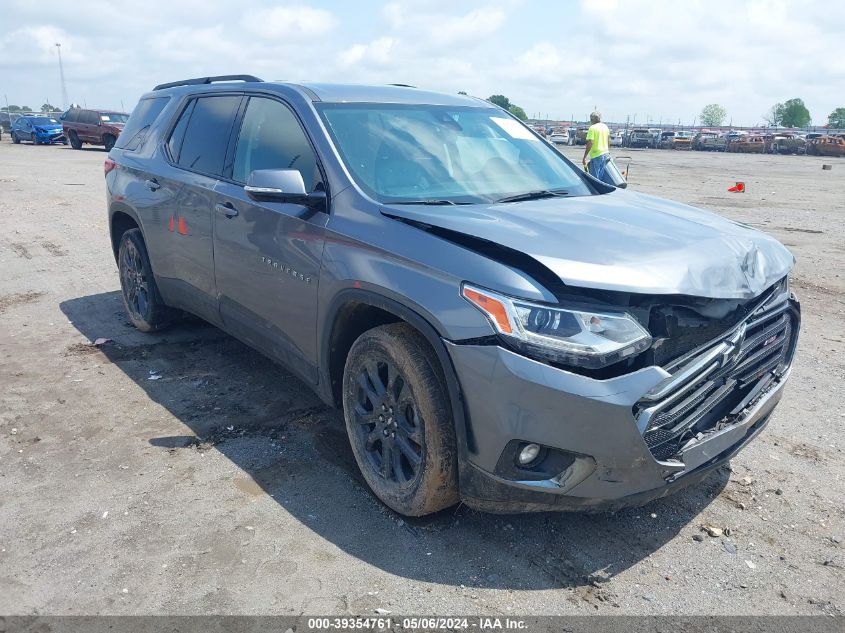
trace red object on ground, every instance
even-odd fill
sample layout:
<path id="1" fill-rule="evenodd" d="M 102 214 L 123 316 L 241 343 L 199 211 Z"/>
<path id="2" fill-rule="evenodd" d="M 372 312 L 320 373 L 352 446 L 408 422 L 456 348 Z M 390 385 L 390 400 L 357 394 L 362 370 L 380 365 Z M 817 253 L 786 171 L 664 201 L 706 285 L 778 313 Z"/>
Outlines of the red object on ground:
<path id="1" fill-rule="evenodd" d="M 739 181 L 735 183 L 735 186 L 728 188 L 728 192 L 732 192 L 737 193 L 735 192 L 744 193 L 745 191 L 745 183 L 743 182 L 739 182 Z"/>
<path id="2" fill-rule="evenodd" d="M 187 228 L 186 223 L 183 217 L 179 217 L 178 222 L 178 233 L 182 235 L 187 235 L 188 231 Z"/>
<path id="3" fill-rule="evenodd" d="M 169 229 L 170 233 L 175 231 L 175 220 L 173 216 L 172 215 L 169 221 Z"/>

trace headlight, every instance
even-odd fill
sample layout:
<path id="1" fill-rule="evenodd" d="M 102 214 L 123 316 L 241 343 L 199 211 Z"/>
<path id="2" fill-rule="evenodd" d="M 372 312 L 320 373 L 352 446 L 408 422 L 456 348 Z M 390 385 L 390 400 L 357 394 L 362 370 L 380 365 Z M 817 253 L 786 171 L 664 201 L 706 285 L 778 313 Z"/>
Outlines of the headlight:
<path id="1" fill-rule="evenodd" d="M 525 353 L 542 357 L 554 362 L 588 368 L 601 368 L 641 352 L 651 345 L 652 339 L 648 331 L 627 313 L 602 311 L 585 308 L 565 308 L 515 299 L 464 283 L 461 295 L 485 314 L 499 334 Z"/>

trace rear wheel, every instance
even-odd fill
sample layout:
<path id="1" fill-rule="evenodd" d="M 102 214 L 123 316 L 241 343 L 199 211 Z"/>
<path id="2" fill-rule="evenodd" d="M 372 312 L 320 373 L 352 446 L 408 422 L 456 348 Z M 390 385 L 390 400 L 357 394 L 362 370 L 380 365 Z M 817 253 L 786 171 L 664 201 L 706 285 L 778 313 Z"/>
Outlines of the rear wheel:
<path id="1" fill-rule="evenodd" d="M 398 513 L 409 516 L 419 516 L 435 512 L 458 502 L 457 453 L 454 426 L 444 378 L 435 354 L 421 334 L 405 323 L 377 327 L 362 334 L 353 344 L 346 361 L 343 380 L 343 405 L 347 431 L 356 461 L 366 482 L 378 498 Z"/>
<path id="2" fill-rule="evenodd" d="M 121 238 L 118 255 L 118 262 L 123 302 L 130 319 L 137 329 L 146 332 L 160 330 L 168 325 L 171 317 L 170 309 L 163 303 L 157 288 L 142 235 L 140 229 L 132 229 L 125 232 Z"/>
<path id="3" fill-rule="evenodd" d="M 72 148 L 77 150 L 82 148 L 82 143 L 77 134 L 74 130 L 70 130 L 68 134 L 68 139 Z"/>

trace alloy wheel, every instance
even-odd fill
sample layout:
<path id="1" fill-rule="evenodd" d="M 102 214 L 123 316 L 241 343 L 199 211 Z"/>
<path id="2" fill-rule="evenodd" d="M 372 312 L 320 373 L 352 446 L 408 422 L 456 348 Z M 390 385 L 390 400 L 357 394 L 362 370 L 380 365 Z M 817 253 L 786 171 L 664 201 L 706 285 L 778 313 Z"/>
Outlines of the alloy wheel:
<path id="1" fill-rule="evenodd" d="M 357 377 L 357 389 L 353 411 L 357 432 L 357 438 L 364 450 L 368 464 L 382 478 L 400 487 L 409 486 L 418 478 L 422 469 L 422 458 L 424 451 L 423 425 L 410 386 L 395 366 L 387 360 L 370 360 L 362 366 Z"/>
<path id="2" fill-rule="evenodd" d="M 141 255 L 136 246 L 131 240 L 127 240 L 121 252 L 121 258 L 120 275 L 122 288 L 128 309 L 132 312 L 135 318 L 142 320 L 146 318 L 149 305 L 149 284 Z"/>

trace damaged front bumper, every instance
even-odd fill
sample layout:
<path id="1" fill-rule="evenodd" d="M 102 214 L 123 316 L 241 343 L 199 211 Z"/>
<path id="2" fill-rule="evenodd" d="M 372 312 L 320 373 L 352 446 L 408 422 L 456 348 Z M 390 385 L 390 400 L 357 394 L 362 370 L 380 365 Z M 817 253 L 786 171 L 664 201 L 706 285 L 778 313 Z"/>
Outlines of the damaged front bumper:
<path id="1" fill-rule="evenodd" d="M 497 346 L 446 343 L 464 394 L 468 419 L 468 458 L 461 464 L 461 495 L 465 503 L 482 510 L 504 512 L 551 510 L 605 511 L 642 504 L 696 482 L 737 453 L 762 430 L 781 397 L 790 369 L 800 324 L 800 308 L 793 296 L 777 305 L 760 308 L 732 330 L 665 367 L 652 366 L 609 380 L 597 380 L 550 366 Z M 543 447 L 539 458 L 527 467 L 519 466 L 515 455 L 529 442 Z"/>

